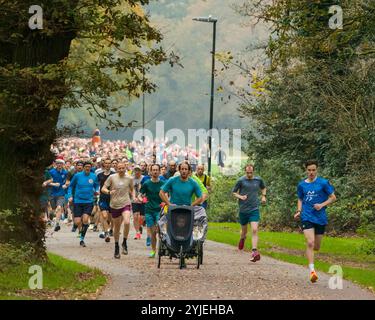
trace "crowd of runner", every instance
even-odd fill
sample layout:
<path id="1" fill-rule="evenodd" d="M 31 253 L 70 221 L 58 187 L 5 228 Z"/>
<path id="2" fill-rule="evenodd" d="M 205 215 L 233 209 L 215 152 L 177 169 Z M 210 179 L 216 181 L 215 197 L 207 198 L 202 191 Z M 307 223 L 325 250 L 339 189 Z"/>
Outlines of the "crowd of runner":
<path id="1" fill-rule="evenodd" d="M 201 205 L 206 209 L 211 180 L 205 173 L 204 164 L 198 165 L 198 161 L 205 161 L 192 147 L 182 148 L 175 144 L 168 144 L 167 141 L 160 142 L 141 141 L 137 142 L 113 141 L 102 142 L 99 134 L 94 134 L 92 139 L 69 138 L 60 140 L 50 148 L 56 157 L 52 164 L 45 170 L 44 193 L 41 200 L 47 222 L 57 233 L 61 228 L 60 223 L 72 223 L 72 232 L 78 232 L 80 246 L 86 247 L 85 237 L 91 223 L 93 232 L 100 232 L 98 236 L 108 243 L 112 236 L 115 243 L 114 258 L 120 258 L 120 234 L 122 234 L 121 251 L 123 255 L 128 255 L 128 237 L 132 218 L 135 235 L 134 240 L 141 240 L 144 227 L 146 227 L 146 245 L 151 247 L 149 257 L 154 257 L 156 249 L 156 227 L 161 209 L 165 204 L 170 205 L 169 198 L 173 199 L 172 205 Z M 164 188 L 168 191 L 164 196 L 160 194 Z"/>
<path id="2" fill-rule="evenodd" d="M 94 166 L 104 158 L 116 159 L 118 161 L 128 161 L 131 165 L 139 164 L 143 161 L 149 164 L 154 163 L 167 166 L 170 161 L 178 163 L 187 160 L 195 170 L 198 163 L 207 164 L 207 147 L 205 144 L 199 151 L 190 146 L 182 147 L 175 143 L 170 142 L 166 139 L 162 141 L 156 139 L 152 141 L 146 138 L 145 141 L 133 141 L 127 142 L 123 140 L 101 141 L 100 135 L 98 139 L 92 138 L 93 139 L 77 138 L 67 138 L 58 140 L 56 144 L 51 146 L 51 151 L 57 156 L 63 157 L 71 166 L 75 160 L 88 161 L 92 161 Z"/>
<path id="3" fill-rule="evenodd" d="M 91 139 L 62 139 L 50 148 L 56 157 L 51 166 L 46 169 L 43 186 L 45 191 L 40 200 L 45 211 L 45 219 L 55 232 L 59 231 L 61 222 L 72 222 L 72 232 L 78 232 L 80 246 L 86 247 L 85 237 L 91 223 L 93 232 L 100 232 L 98 236 L 108 243 L 114 238 L 114 255 L 116 259 L 128 254 L 128 239 L 132 216 L 135 233 L 134 240 L 140 240 L 146 226 L 146 246 L 151 247 L 149 257 L 155 257 L 157 238 L 157 225 L 162 207 L 177 205 L 200 206 L 206 209 L 208 196 L 212 190 L 211 179 L 205 172 L 206 155 L 194 150 L 190 146 L 183 148 L 167 141 L 111 141 L 101 142 L 100 133 L 96 130 Z M 327 220 L 325 208 L 336 200 L 333 186 L 325 179 L 317 175 L 318 165 L 317 161 L 307 161 L 305 165 L 307 178 L 300 181 L 297 188 L 297 211 L 293 218 L 301 220 L 301 225 L 306 241 L 306 254 L 308 261 L 311 282 L 316 282 L 318 278 L 314 266 L 314 250 L 319 251 Z M 232 190 L 233 195 L 239 201 L 239 220 L 241 227 L 241 234 L 238 246 L 239 251 L 244 250 L 249 224 L 251 228 L 252 238 L 251 262 L 260 261 L 260 254 L 258 250 L 258 230 L 260 218 L 260 204 L 266 204 L 267 189 L 263 180 L 254 174 L 254 165 L 248 163 L 245 167 L 245 175 L 238 180 Z M 120 234 L 122 234 L 121 253 L 120 252 Z"/>

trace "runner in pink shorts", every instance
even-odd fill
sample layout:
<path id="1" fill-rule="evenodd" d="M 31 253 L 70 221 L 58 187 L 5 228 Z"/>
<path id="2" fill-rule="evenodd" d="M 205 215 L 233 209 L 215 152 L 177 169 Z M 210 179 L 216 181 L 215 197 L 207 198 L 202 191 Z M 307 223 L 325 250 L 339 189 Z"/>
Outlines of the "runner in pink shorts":
<path id="1" fill-rule="evenodd" d="M 114 257 L 118 259 L 120 256 L 119 242 L 121 225 L 124 220 L 124 226 L 122 248 L 122 252 L 124 255 L 128 255 L 127 239 L 130 227 L 131 201 L 135 196 L 134 191 L 133 179 L 126 175 L 126 165 L 121 161 L 117 166 L 117 173 L 112 175 L 107 179 L 102 188 L 102 192 L 110 195 L 110 210 L 113 220 L 113 224 L 115 244 L 115 250 Z"/>

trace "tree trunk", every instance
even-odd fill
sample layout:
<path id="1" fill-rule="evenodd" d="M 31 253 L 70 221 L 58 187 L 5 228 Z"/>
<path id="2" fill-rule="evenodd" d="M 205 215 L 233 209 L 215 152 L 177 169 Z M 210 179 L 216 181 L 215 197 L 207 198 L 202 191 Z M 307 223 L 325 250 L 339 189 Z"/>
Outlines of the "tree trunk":
<path id="1" fill-rule="evenodd" d="M 41 211 L 39 198 L 42 191 L 43 173 L 45 169 L 52 161 L 50 146 L 55 138 L 56 127 L 63 97 L 66 93 L 65 78 L 60 74 L 50 80 L 41 80 L 37 77 L 20 72 L 15 75 L 3 72 L 0 79 L 0 238 L 0 242 L 31 243 L 39 256 L 45 256 L 44 238 L 45 226 L 41 219 Z M 2 62 L 0 66 L 13 65 L 19 65 L 24 72 L 24 68 L 56 64 L 68 56 L 71 42 L 75 35 L 66 33 L 40 36 L 34 34 L 25 41 L 20 41 L 16 44 L 0 43 Z M 49 99 L 59 97 L 57 104 L 53 109 L 48 107 Z M 7 223 L 13 224 L 16 229 L 7 228 Z M 3 213 L 7 210 L 11 212 L 10 216 Z M 41 70 L 41 74 L 46 72 Z"/>

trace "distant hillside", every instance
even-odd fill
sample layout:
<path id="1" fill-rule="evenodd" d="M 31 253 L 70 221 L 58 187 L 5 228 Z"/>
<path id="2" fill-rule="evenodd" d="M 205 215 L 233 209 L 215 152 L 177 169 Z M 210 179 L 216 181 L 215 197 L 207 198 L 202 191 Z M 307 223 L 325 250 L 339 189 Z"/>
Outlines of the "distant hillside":
<path id="1" fill-rule="evenodd" d="M 258 25 L 255 29 L 241 26 L 241 17 L 230 7 L 234 3 L 241 3 L 241 0 L 160 0 L 154 2 L 144 9 L 151 15 L 151 21 L 164 33 L 163 49 L 174 52 L 181 57 L 184 68 L 177 67 L 171 68 L 168 63 L 155 68 L 152 73 L 152 79 L 158 86 L 157 91 L 151 95 L 146 95 L 146 122 L 158 115 L 155 119 L 146 125 L 152 132 L 155 128 L 155 120 L 165 120 L 165 129 L 178 128 L 185 130 L 190 128 L 195 129 L 203 128 L 208 129 L 209 118 L 211 58 L 212 38 L 212 24 L 195 22 L 192 18 L 198 16 L 207 16 L 211 14 L 219 19 L 217 26 L 217 51 L 238 53 L 243 52 L 245 48 L 267 37 L 263 27 Z M 232 99 L 226 104 L 220 99 L 228 96 L 227 92 L 215 92 L 214 127 L 221 128 L 241 128 L 245 125 L 237 113 L 238 101 Z M 142 99 L 132 101 L 124 113 L 126 123 L 132 120 L 139 120 L 138 124 L 142 125 Z M 85 112 L 74 110 L 63 110 L 60 123 L 68 123 L 89 117 Z M 124 137 L 128 139 L 132 137 L 134 130 L 128 129 L 124 132 L 103 132 L 104 137 L 111 138 Z M 216 80 L 216 89 L 228 77 L 234 77 L 230 80 L 236 80 L 236 75 L 224 75 L 219 73 Z M 88 119 L 89 128 L 95 127 L 95 120 Z M 217 62 L 218 72 L 222 66 Z"/>

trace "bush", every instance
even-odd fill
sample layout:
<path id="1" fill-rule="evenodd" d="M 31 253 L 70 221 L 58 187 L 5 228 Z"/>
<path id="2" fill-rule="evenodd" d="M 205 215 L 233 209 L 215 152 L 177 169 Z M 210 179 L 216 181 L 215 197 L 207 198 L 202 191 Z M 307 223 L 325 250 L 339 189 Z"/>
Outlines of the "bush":
<path id="1" fill-rule="evenodd" d="M 295 221 L 293 217 L 297 206 L 297 196 L 296 191 L 298 183 L 304 176 L 304 171 L 298 164 L 281 159 L 267 159 L 255 166 L 255 175 L 259 176 L 264 180 L 267 190 L 267 204 L 260 207 L 261 217 L 260 224 L 262 228 L 273 231 L 292 230 L 298 229 L 299 222 Z M 347 233 L 359 233 L 364 234 L 375 233 L 375 224 L 374 201 L 371 196 L 365 197 L 362 195 L 353 195 L 353 190 L 347 186 L 350 184 L 346 177 L 331 179 L 334 186 L 337 199 L 335 203 L 327 208 L 328 220 L 327 232 L 333 235 Z M 210 206 L 208 211 L 209 221 L 220 222 L 237 222 L 238 210 L 238 206 L 237 202 L 233 197 L 231 191 L 240 175 L 231 177 L 219 175 L 213 183 L 213 192 L 210 196 L 209 201 Z M 328 172 L 321 169 L 319 175 L 325 177 L 329 177 Z"/>
<path id="2" fill-rule="evenodd" d="M 360 217 L 358 212 L 349 209 L 348 206 L 349 200 L 342 199 L 341 200 L 339 196 L 337 201 L 327 209 L 328 217 L 328 222 L 327 231 L 336 234 L 340 233 L 355 232 L 359 226 L 360 222 Z"/>
<path id="3" fill-rule="evenodd" d="M 260 225 L 262 229 L 266 229 L 270 231 L 277 231 L 294 230 L 298 228 L 298 224 L 293 218 L 293 214 L 290 210 L 282 212 L 281 213 L 280 209 L 274 204 L 267 203 L 269 204 L 260 207 L 260 211 L 261 215 Z"/>
<path id="4" fill-rule="evenodd" d="M 213 192 L 209 195 L 208 219 L 213 222 L 237 222 L 238 210 L 238 206 L 237 201 L 232 195 L 232 190 L 239 176 L 226 176 L 220 175 L 215 178 L 212 181 Z"/>
<path id="5" fill-rule="evenodd" d="M 375 255 L 375 234 L 373 234 L 371 239 L 366 240 L 361 246 L 360 249 L 361 251 L 368 255 Z"/>
<path id="6" fill-rule="evenodd" d="M 342 200 L 340 195 L 338 195 L 338 201 L 330 207 L 328 211 L 329 219 L 328 231 L 331 231 L 335 233 L 354 232 L 362 234 L 366 234 L 375 232 L 375 215 L 373 209 L 372 200 L 369 198 L 364 198 L 359 195 L 355 197 L 343 198 Z"/>
<path id="7" fill-rule="evenodd" d="M 45 224 L 40 216 L 29 214 L 27 210 L 17 209 L 13 211 L 9 210 L 0 211 L 0 244 L 13 244 L 17 247 L 30 246 L 34 248 L 35 254 L 39 258 L 43 259 L 46 257 L 44 240 Z"/>
<path id="8" fill-rule="evenodd" d="M 296 164 L 280 160 L 268 160 L 264 161 L 256 167 L 255 175 L 259 175 L 264 180 L 267 190 L 267 205 L 260 207 L 261 215 L 260 225 L 272 231 L 280 231 L 286 229 L 292 229 L 297 228 L 297 222 L 292 218 L 296 210 L 297 200 L 296 191 L 298 182 L 301 178 L 300 174 L 301 174 L 300 170 Z"/>
<path id="9" fill-rule="evenodd" d="M 35 260 L 35 251 L 33 247 L 29 244 L 25 244 L 18 246 L 15 244 L 4 244 L 0 243 L 0 272 L 3 272 L 12 268 Z"/>

